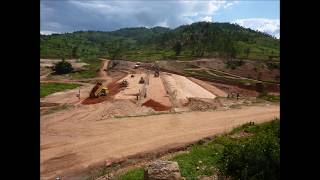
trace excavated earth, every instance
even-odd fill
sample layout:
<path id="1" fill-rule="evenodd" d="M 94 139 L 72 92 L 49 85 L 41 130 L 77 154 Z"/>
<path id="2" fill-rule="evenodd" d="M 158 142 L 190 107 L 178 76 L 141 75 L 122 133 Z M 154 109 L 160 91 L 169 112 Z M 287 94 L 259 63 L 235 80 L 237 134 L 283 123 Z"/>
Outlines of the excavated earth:
<path id="1" fill-rule="evenodd" d="M 275 117 L 279 117 L 279 105 L 266 105 L 244 106 L 240 108 L 227 110 L 220 108 L 226 105 L 231 106 L 235 99 L 218 99 L 225 96 L 226 92 L 209 83 L 195 79 L 189 79 L 183 76 L 169 73 L 160 73 L 160 77 L 156 77 L 143 69 L 133 70 L 124 77 L 124 73 L 113 76 L 111 72 L 120 67 L 133 66 L 133 63 L 121 62 L 108 72 L 103 70 L 108 68 L 109 60 L 104 60 L 104 65 L 98 74 L 100 79 L 105 79 L 104 84 L 108 87 L 110 92 L 108 96 L 91 99 L 87 98 L 94 84 L 86 84 L 81 87 L 81 96 L 80 100 L 75 96 L 78 89 L 55 93 L 41 99 L 43 108 L 50 108 L 58 103 L 72 104 L 72 108 L 63 109 L 49 114 L 41 115 L 40 133 L 41 179 L 54 179 L 58 176 L 63 179 L 86 179 L 88 170 L 103 165 L 107 162 L 111 163 L 136 155 L 140 155 L 150 152 L 156 152 L 160 149 L 173 149 L 209 136 L 213 136 L 229 130 L 238 125 L 251 121 L 259 123 L 268 121 Z M 129 82 L 129 86 L 124 89 L 118 85 L 124 78 Z M 177 107 L 186 108 L 187 112 L 174 113 Z M 146 84 L 138 84 L 141 77 L 145 78 Z M 140 95 L 137 101 L 136 94 Z M 156 111 L 167 111 L 160 113 Z M 239 104 L 243 101 L 239 100 Z"/>

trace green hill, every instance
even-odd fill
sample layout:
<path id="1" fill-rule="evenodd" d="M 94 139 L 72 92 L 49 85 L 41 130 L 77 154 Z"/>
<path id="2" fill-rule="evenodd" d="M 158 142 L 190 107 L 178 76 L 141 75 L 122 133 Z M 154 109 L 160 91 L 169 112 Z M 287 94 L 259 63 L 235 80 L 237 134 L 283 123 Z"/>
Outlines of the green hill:
<path id="1" fill-rule="evenodd" d="M 40 35 L 40 52 L 41 58 L 81 58 L 90 56 L 103 57 L 111 59 L 121 59 L 145 61 L 146 60 L 156 60 L 177 59 L 186 60 L 204 57 L 220 57 L 259 60 L 268 60 L 279 61 L 280 40 L 269 35 L 229 23 L 218 23 L 199 22 L 189 25 L 185 25 L 172 29 L 161 27 L 147 28 L 143 27 L 133 28 L 126 28 L 115 31 L 108 32 L 92 31 L 81 31 L 70 33 L 46 35 Z"/>

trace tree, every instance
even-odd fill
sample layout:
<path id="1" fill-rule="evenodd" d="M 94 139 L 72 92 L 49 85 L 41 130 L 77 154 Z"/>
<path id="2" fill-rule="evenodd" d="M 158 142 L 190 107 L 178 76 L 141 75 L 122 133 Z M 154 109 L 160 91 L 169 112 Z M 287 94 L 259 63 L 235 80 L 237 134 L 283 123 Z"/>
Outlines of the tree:
<path id="1" fill-rule="evenodd" d="M 176 55 L 179 55 L 181 51 L 182 47 L 181 42 L 176 42 L 174 46 L 173 45 L 173 49 L 176 53 Z"/>
<path id="2" fill-rule="evenodd" d="M 244 54 L 245 52 L 247 59 L 249 57 L 250 49 L 251 48 L 245 48 L 244 50 Z"/>
<path id="3" fill-rule="evenodd" d="M 77 58 L 78 56 L 77 55 L 78 47 L 74 47 L 72 50 L 72 56 L 73 58 Z"/>
<path id="4" fill-rule="evenodd" d="M 72 65 L 63 58 L 62 61 L 58 62 L 54 67 L 54 70 L 56 74 L 65 74 L 69 73 L 73 71 L 73 69 Z"/>

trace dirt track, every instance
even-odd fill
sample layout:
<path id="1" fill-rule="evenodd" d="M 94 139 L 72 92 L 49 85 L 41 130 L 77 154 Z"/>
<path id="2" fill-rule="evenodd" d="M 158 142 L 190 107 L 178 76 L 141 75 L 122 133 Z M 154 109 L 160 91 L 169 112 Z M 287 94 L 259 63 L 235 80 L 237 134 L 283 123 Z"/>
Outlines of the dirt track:
<path id="1" fill-rule="evenodd" d="M 98 105 L 87 106 L 70 111 L 56 113 L 41 117 L 41 179 L 52 179 L 59 176 L 63 179 L 72 179 L 72 174 L 86 170 L 89 166 L 98 164 L 110 160 L 121 158 L 140 153 L 156 150 L 160 148 L 172 148 L 210 136 L 225 132 L 240 124 L 251 121 L 259 123 L 268 121 L 275 117 L 279 117 L 279 106 L 275 105 L 253 106 L 225 111 L 201 112 L 191 112 L 179 114 L 168 114 L 152 116 L 104 120 L 99 121 L 100 116 L 103 111 L 103 106 Z M 75 179 L 82 179 L 78 177 Z"/>

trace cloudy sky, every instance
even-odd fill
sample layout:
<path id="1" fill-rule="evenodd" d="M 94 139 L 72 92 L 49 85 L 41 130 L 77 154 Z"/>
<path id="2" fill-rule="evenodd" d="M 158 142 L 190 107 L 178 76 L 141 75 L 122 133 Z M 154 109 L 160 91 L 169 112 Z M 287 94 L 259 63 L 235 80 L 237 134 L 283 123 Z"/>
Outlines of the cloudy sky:
<path id="1" fill-rule="evenodd" d="M 83 30 L 88 30 L 111 31 L 126 27 L 147 27 L 162 26 L 172 28 L 185 24 L 188 24 L 199 21 L 222 22 L 227 22 L 236 23 L 242 26 L 268 33 L 279 38 L 280 36 L 280 4 L 279 0 L 242 0 L 238 1 L 224 0 L 197 0 L 199 1 L 191 0 L 186 1 L 182 0 L 118 0 L 116 1 L 108 0 L 40 0 L 40 33 L 45 34 L 68 32 Z"/>

